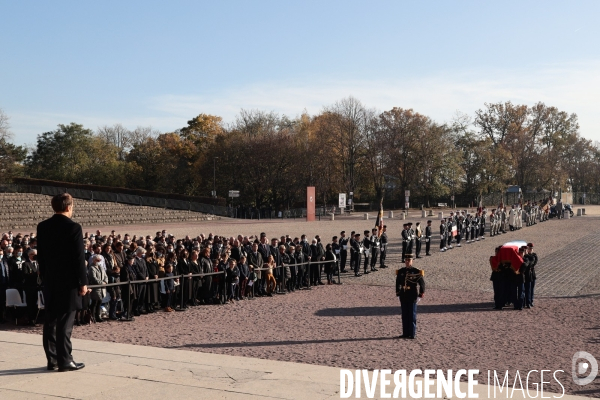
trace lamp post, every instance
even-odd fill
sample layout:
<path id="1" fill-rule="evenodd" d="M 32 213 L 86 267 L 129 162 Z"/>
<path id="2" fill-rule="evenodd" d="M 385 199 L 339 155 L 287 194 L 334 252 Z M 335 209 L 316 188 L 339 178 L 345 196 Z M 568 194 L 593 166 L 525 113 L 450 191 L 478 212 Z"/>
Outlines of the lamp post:
<path id="1" fill-rule="evenodd" d="M 218 159 L 218 157 L 214 157 L 213 174 L 213 197 L 216 198 L 216 159 Z"/>

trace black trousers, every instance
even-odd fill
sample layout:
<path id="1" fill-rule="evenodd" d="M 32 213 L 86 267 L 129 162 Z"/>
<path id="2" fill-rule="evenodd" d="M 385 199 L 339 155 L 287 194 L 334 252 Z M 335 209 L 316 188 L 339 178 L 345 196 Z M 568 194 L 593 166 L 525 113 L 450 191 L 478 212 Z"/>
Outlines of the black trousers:
<path id="1" fill-rule="evenodd" d="M 378 255 L 380 252 L 379 248 L 375 248 L 371 250 L 371 259 L 370 266 L 371 264 L 371 269 L 374 269 L 377 261 Z"/>
<path id="2" fill-rule="evenodd" d="M 416 247 L 416 257 L 419 257 L 421 252 L 421 247 L 422 245 L 421 240 L 422 239 L 418 238 L 415 243 Z"/>
<path id="3" fill-rule="evenodd" d="M 340 253 L 340 265 L 341 271 L 345 271 L 347 259 L 347 250 L 341 250 Z"/>
<path id="4" fill-rule="evenodd" d="M 430 254 L 431 237 L 426 237 L 426 254 Z"/>
<path id="5" fill-rule="evenodd" d="M 383 266 L 385 266 L 386 252 L 386 247 L 384 246 L 383 245 L 380 251 L 380 267 Z"/>
<path id="6" fill-rule="evenodd" d="M 70 338 L 72 333 L 75 315 L 75 311 L 65 312 L 58 312 L 54 310 L 46 309 L 45 323 L 43 329 L 43 346 L 49 364 L 57 362 L 59 366 L 65 366 L 73 361 L 72 354 L 72 346 Z"/>

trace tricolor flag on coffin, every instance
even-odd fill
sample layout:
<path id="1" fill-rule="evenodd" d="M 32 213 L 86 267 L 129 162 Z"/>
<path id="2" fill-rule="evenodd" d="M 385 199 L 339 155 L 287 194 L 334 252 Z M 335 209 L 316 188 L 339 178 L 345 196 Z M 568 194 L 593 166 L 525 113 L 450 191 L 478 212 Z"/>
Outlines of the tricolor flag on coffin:
<path id="1" fill-rule="evenodd" d="M 380 208 L 375 225 L 375 228 L 379 229 L 378 230 L 378 237 L 380 237 L 383 232 L 383 204 L 382 206 L 383 199 L 381 199 L 380 206 Z"/>
<path id="2" fill-rule="evenodd" d="M 519 254 L 519 250 L 522 246 L 526 246 L 528 242 L 518 240 L 506 243 L 501 247 L 497 255 L 490 257 L 490 263 L 492 270 L 496 271 L 499 265 L 505 263 L 510 264 L 511 268 L 516 272 L 519 271 L 523 260 Z"/>

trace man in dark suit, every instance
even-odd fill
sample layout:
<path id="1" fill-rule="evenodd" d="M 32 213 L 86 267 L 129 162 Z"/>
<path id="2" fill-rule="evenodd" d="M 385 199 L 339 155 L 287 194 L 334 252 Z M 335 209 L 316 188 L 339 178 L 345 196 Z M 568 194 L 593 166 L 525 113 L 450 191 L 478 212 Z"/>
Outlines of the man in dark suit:
<path id="1" fill-rule="evenodd" d="M 48 370 L 71 371 L 83 368 L 84 364 L 74 362 L 71 354 L 72 346 L 70 339 L 76 310 L 81 303 L 79 296 L 84 295 L 88 292 L 88 279 L 84 256 L 83 235 L 81 225 L 72 221 L 73 207 L 73 199 L 67 192 L 53 197 L 51 203 L 55 214 L 50 218 L 38 224 L 37 228 L 39 269 L 44 288 L 45 306 L 46 317 L 43 329 L 43 344 L 48 363 Z"/>

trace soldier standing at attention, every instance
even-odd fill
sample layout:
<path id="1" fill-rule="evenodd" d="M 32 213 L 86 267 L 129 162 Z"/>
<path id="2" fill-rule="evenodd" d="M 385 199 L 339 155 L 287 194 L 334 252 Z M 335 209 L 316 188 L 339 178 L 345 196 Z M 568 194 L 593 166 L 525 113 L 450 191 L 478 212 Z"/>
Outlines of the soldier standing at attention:
<path id="1" fill-rule="evenodd" d="M 378 229 L 373 227 L 372 232 L 370 239 L 371 245 L 371 253 L 370 270 L 373 271 L 378 271 L 375 267 L 380 250 L 380 243 L 378 235 Z"/>
<path id="2" fill-rule="evenodd" d="M 417 299 L 423 297 L 425 290 L 425 283 L 423 277 L 424 275 L 423 271 L 413 267 L 412 264 L 413 260 L 411 255 L 407 255 L 405 262 L 405 266 L 399 270 L 396 280 L 396 294 L 400 301 L 402 313 L 402 319 L 403 333 L 399 338 L 415 339 L 416 334 L 417 310 Z"/>
<path id="3" fill-rule="evenodd" d="M 417 222 L 416 225 L 415 235 L 416 237 L 415 241 L 416 249 L 416 253 L 415 251 L 416 258 L 420 258 L 421 248 L 422 243 L 421 242 L 423 234 L 420 224 L 420 222 Z"/>
<path id="4" fill-rule="evenodd" d="M 414 257 L 413 253 L 413 249 L 415 236 L 415 232 L 413 228 L 412 227 L 412 222 L 407 223 L 408 228 L 407 233 L 408 240 L 406 252 L 407 255 L 410 254 Z"/>
<path id="5" fill-rule="evenodd" d="M 404 262 L 406 253 L 406 249 L 408 245 L 408 224 L 404 223 L 406 224 L 403 224 L 403 229 L 401 233 L 402 243 L 402 261 L 400 262 Z"/>
<path id="6" fill-rule="evenodd" d="M 363 274 L 369 274 L 370 272 L 370 260 L 369 260 L 371 253 L 371 240 L 369 237 L 369 230 L 365 230 L 364 233 L 364 237 L 362 242 L 363 250 L 364 250 L 362 255 L 364 258 L 364 269 Z"/>
<path id="7" fill-rule="evenodd" d="M 380 268 L 388 268 L 385 264 L 386 253 L 388 240 L 386 232 L 388 226 L 384 225 L 383 224 L 383 228 L 382 233 L 380 237 Z"/>
<path id="8" fill-rule="evenodd" d="M 432 222 L 431 220 L 427 220 L 427 225 L 425 229 L 426 252 L 426 256 L 431 256 L 430 249 L 431 242 L 432 232 L 431 226 Z"/>
<path id="9" fill-rule="evenodd" d="M 535 267 L 537 263 L 538 259 L 537 254 L 533 252 L 533 244 L 528 242 L 524 259 L 528 261 L 529 267 L 529 274 L 525 278 L 525 308 L 529 308 L 533 307 L 534 291 L 536 278 Z"/>
<path id="10" fill-rule="evenodd" d="M 341 231 L 340 236 L 339 244 L 340 248 L 340 272 L 346 272 L 347 251 L 348 247 L 348 239 L 345 235 L 345 231 Z"/>
<path id="11" fill-rule="evenodd" d="M 445 252 L 446 250 L 446 238 L 447 230 L 445 220 L 446 219 L 442 218 L 440 224 L 440 252 Z"/>

